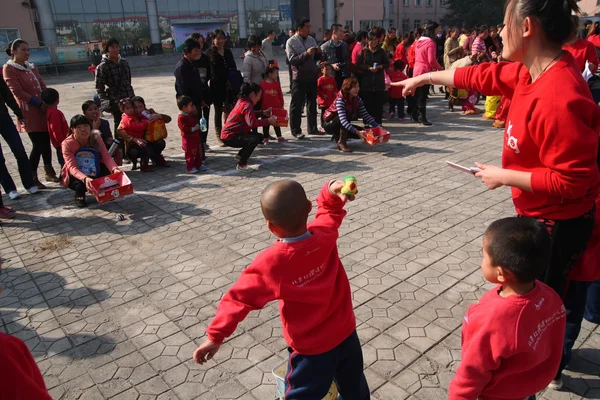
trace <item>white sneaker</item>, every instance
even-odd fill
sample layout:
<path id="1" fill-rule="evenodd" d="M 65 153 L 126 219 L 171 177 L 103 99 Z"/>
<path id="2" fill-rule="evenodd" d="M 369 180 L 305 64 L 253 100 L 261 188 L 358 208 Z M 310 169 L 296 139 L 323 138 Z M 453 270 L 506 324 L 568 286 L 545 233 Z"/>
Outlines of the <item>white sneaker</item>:
<path id="1" fill-rule="evenodd" d="M 556 380 L 552 380 L 548 386 L 549 389 L 556 390 L 560 390 L 563 386 L 563 384 L 562 377 Z"/>
<path id="2" fill-rule="evenodd" d="M 193 168 L 193 169 L 188 172 L 194 174 L 195 174 L 199 172 L 197 168 Z"/>
<path id="3" fill-rule="evenodd" d="M 26 190 L 31 194 L 35 194 L 40 193 L 39 189 L 35 186 L 33 186 L 30 188 Z"/>
<path id="4" fill-rule="evenodd" d="M 15 200 L 21 197 L 21 195 L 17 192 L 19 191 L 14 190 L 10 192 L 9 191 L 8 195 L 11 200 Z M 36 190 L 38 189 L 36 188 L 35 188 Z"/>

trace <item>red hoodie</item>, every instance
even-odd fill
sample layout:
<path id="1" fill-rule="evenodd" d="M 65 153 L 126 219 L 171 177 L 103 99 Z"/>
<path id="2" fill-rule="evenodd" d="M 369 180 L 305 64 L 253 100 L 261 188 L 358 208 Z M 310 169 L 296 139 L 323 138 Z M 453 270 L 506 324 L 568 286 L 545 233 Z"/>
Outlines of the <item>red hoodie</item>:
<path id="1" fill-rule="evenodd" d="M 328 108 L 334 101 L 337 95 L 338 88 L 334 77 L 330 77 L 320 76 L 317 82 L 318 90 L 318 104 L 320 108 Z"/>
<path id="2" fill-rule="evenodd" d="M 455 87 L 476 90 L 486 95 L 502 95 L 512 100 L 506 124 L 502 166 L 507 169 L 532 172 L 531 183 L 533 192 L 512 188 L 513 201 L 518 214 L 536 218 L 559 219 L 570 219 L 583 215 L 592 208 L 598 192 L 599 175 L 597 162 L 600 125 L 600 110 L 592 99 L 590 91 L 571 55 L 567 53 L 533 83 L 527 69 L 520 63 L 485 63 L 478 66 L 457 69 L 455 73 Z"/>
<path id="3" fill-rule="evenodd" d="M 588 61 L 597 67 L 599 63 L 597 54 L 595 46 L 590 42 L 584 39 L 579 39 L 571 44 L 563 45 L 563 50 L 567 51 L 574 57 L 579 68 L 582 73 L 584 69 L 586 61 Z M 591 71 L 595 73 L 597 71 Z"/>
<path id="4" fill-rule="evenodd" d="M 527 294 L 504 297 L 500 296 L 501 286 L 489 291 L 475 304 L 470 306 L 463 320 L 462 335 L 462 359 L 455 377 L 450 383 L 448 400 L 522 400 L 544 389 L 555 376 L 561 360 L 566 322 L 566 312 L 560 297 L 548 286 L 536 280 L 536 286 Z"/>
<path id="5" fill-rule="evenodd" d="M 415 64 L 415 59 L 416 55 L 415 50 L 416 52 L 416 41 L 408 48 L 407 53 L 407 58 L 408 68 L 414 68 Z"/>
<path id="6" fill-rule="evenodd" d="M 262 110 L 266 110 L 270 108 L 279 109 L 284 109 L 284 100 L 282 91 L 280 83 L 276 81 L 270 83 L 264 80 L 260 84 L 262 89 L 261 106 Z"/>
<path id="7" fill-rule="evenodd" d="M 322 189 L 316 201 L 318 206 L 314 221 L 306 227 L 313 236 L 297 242 L 285 243 L 279 241 L 259 254 L 251 265 L 244 270 L 238 280 L 225 295 L 218 306 L 215 318 L 207 329 L 208 337 L 212 342 L 220 344 L 235 331 L 236 327 L 250 311 L 262 309 L 268 302 L 278 299 L 284 337 L 289 346 L 300 354 L 309 355 L 320 354 L 333 349 L 346 339 L 356 328 L 349 282 L 337 250 L 338 230 L 346 213 L 343 201 L 338 197 L 330 193 L 328 182 Z"/>
<path id="8" fill-rule="evenodd" d="M 408 65 L 407 64 L 407 51 L 406 47 L 404 43 L 400 43 L 396 48 L 394 55 L 394 61 L 401 60 L 404 66 Z"/>
<path id="9" fill-rule="evenodd" d="M 399 70 L 396 70 L 392 72 L 388 71 L 388 74 L 390 78 L 391 82 L 399 82 L 407 79 L 407 77 L 403 72 Z M 404 87 L 400 87 L 392 86 L 389 91 L 389 97 L 393 99 L 398 99 L 403 98 L 402 92 L 403 88 Z"/>
<path id="10" fill-rule="evenodd" d="M 422 36 L 415 42 L 414 46 L 416 46 L 415 55 L 415 63 L 413 76 L 417 76 L 423 74 L 436 70 L 439 71 L 444 69 L 439 64 L 436 58 L 436 44 L 430 37 Z"/>
<path id="11" fill-rule="evenodd" d="M 0 399 L 13 400 L 53 400 L 48 393 L 42 376 L 39 369 L 27 347 L 20 339 L 0 332 L 0 365 L 2 366 L 0 376 Z"/>
<path id="12" fill-rule="evenodd" d="M 136 116 L 130 116 L 123 113 L 122 118 L 120 125 L 121 129 L 128 135 L 138 139 L 142 139 L 148 127 L 148 120 L 144 118 Z"/>
<path id="13" fill-rule="evenodd" d="M 69 134 L 69 127 L 64 115 L 61 111 L 56 108 L 52 107 L 47 107 L 47 120 L 48 130 L 53 147 L 59 149 L 62 143 L 66 138 Z"/>

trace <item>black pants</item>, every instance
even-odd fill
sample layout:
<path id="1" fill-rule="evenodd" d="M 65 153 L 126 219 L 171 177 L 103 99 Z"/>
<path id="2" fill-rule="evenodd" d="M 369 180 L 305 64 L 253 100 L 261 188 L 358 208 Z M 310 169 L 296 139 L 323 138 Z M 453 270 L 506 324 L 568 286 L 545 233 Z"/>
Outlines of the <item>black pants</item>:
<path id="1" fill-rule="evenodd" d="M 215 111 L 214 116 L 214 124 L 215 128 L 220 129 L 222 128 L 223 124 L 222 117 L 223 113 L 222 111 L 224 103 L 224 101 L 220 99 L 218 99 L 213 102 Z"/>
<path id="2" fill-rule="evenodd" d="M 87 188 L 84 182 L 76 178 L 71 174 L 69 177 L 69 188 L 75 192 L 75 197 L 83 197 L 87 191 Z M 105 165 L 101 163 L 100 166 L 100 175 L 93 179 L 105 176 L 110 175 L 110 171 L 108 169 Z"/>
<path id="3" fill-rule="evenodd" d="M 294 81 L 293 80 L 291 86 L 290 121 L 291 132 L 295 137 L 302 133 L 301 121 L 302 117 L 302 110 L 305 100 L 307 105 L 306 109 L 308 129 L 308 133 L 313 133 L 318 132 L 317 121 L 317 86 L 316 81 L 313 83 L 309 83 Z"/>
<path id="4" fill-rule="evenodd" d="M 326 122 L 325 123 L 324 115 L 328 107 L 320 107 L 321 115 L 320 124 L 321 122 L 321 127 L 325 128 L 324 127 Z"/>
<path id="5" fill-rule="evenodd" d="M 114 122 L 114 131 L 116 132 L 120 124 L 122 118 L 122 114 L 118 107 L 112 111 L 113 118 Z"/>
<path id="6" fill-rule="evenodd" d="M 339 116 L 336 115 L 334 118 L 329 121 L 325 121 L 323 127 L 327 135 L 332 135 L 332 140 L 337 141 L 340 139 L 340 133 L 347 133 L 349 138 L 358 138 L 358 135 L 352 134 L 343 127 L 340 122 Z M 362 128 L 356 125 L 352 124 L 352 125 L 356 130 L 360 130 L 364 128 Z"/>
<path id="7" fill-rule="evenodd" d="M 404 98 L 389 98 L 389 113 L 395 113 L 397 108 L 397 117 L 400 118 L 404 118 L 405 116 L 404 103 Z"/>
<path id="8" fill-rule="evenodd" d="M 62 169 L 65 163 L 61 148 L 56 148 L 56 153 L 57 159 Z"/>
<path id="9" fill-rule="evenodd" d="M 335 77 L 336 83 L 338 90 L 341 90 L 343 83 L 345 79 L 342 71 L 335 71 Z"/>
<path id="10" fill-rule="evenodd" d="M 30 165 L 32 171 L 35 177 L 37 175 L 37 171 L 40 159 L 43 158 L 44 165 L 51 165 L 52 163 L 51 146 L 49 134 L 48 132 L 32 132 L 27 134 L 32 142 L 32 149 L 29 157 Z"/>
<path id="11" fill-rule="evenodd" d="M 147 142 L 145 146 L 139 146 L 133 143 L 129 143 L 127 146 L 127 154 L 128 158 L 132 161 L 137 161 L 138 158 L 142 159 L 146 158 L 150 158 L 154 159 L 159 156 L 166 147 L 166 143 L 164 139 L 153 142 Z"/>
<path id="12" fill-rule="evenodd" d="M 264 138 L 268 139 L 270 135 L 270 125 L 266 125 L 268 126 L 263 127 L 263 132 Z M 278 126 L 276 126 L 274 127 L 275 133 L 278 138 L 282 136 L 281 128 Z"/>
<path id="13" fill-rule="evenodd" d="M 363 102 L 368 113 L 381 125 L 383 118 L 383 105 L 386 98 L 385 91 L 378 91 L 374 92 L 366 91 L 361 91 L 360 96 Z"/>
<path id="14" fill-rule="evenodd" d="M 431 85 L 424 85 L 424 86 L 417 88 L 414 97 L 414 101 L 413 106 L 411 110 L 412 118 L 417 121 L 420 117 L 426 117 L 426 110 L 427 100 L 429 92 Z"/>
<path id="15" fill-rule="evenodd" d="M 247 134 L 238 134 L 227 140 L 223 140 L 223 142 L 226 146 L 236 148 L 242 148 L 238 153 L 240 157 L 239 164 L 242 165 L 246 165 L 250 157 L 257 146 L 261 143 L 263 139 L 263 135 L 252 133 Z"/>
<path id="16" fill-rule="evenodd" d="M 303 355 L 289 348 L 290 353 L 285 382 L 286 394 L 285 398 L 289 400 L 311 400 L 320 399 L 326 396 L 333 380 L 337 383 L 341 396 L 346 400 L 370 400 L 370 393 L 363 369 L 363 356 L 360 341 L 355 331 L 339 345 L 328 352 L 312 355 Z"/>
<path id="17" fill-rule="evenodd" d="M 19 134 L 12 119 L 8 113 L 0 113 L 0 135 L 4 138 L 15 158 L 17 162 L 19 172 L 24 188 L 28 189 L 34 186 L 31 167 L 24 147 Z M 16 186 L 5 165 L 5 159 L 3 155 L 1 145 L 0 148 L 0 182 L 6 193 L 16 190 Z"/>
<path id="18" fill-rule="evenodd" d="M 202 107 L 198 108 L 198 113 L 197 117 L 198 121 L 199 122 L 202 117 L 204 117 L 207 123 L 207 130 L 204 132 L 200 132 L 201 142 L 206 145 L 207 141 L 208 133 L 210 125 L 210 106 L 202 108 Z"/>

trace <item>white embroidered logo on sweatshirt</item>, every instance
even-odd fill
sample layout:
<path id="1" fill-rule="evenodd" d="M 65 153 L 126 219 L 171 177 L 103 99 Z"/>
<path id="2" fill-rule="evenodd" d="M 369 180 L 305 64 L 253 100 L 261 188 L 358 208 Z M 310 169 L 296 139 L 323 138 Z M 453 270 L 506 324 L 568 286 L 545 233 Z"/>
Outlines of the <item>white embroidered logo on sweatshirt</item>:
<path id="1" fill-rule="evenodd" d="M 520 151 L 518 145 L 518 139 L 513 136 L 512 135 L 512 130 L 513 126 L 512 122 L 509 122 L 508 127 L 506 131 L 507 139 L 507 146 L 514 150 L 516 154 L 520 154 Z"/>

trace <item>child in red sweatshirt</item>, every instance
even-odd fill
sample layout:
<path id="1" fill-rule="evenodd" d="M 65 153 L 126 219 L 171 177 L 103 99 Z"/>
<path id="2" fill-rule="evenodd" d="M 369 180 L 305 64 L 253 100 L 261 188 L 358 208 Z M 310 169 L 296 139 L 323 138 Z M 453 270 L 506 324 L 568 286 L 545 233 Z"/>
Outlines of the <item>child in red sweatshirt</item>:
<path id="1" fill-rule="evenodd" d="M 338 90 L 336 81 L 333 75 L 333 70 L 330 64 L 324 62 L 321 67 L 322 76 L 318 78 L 317 84 L 318 88 L 317 95 L 318 104 L 321 111 L 321 124 L 322 130 L 323 132 L 325 123 L 324 118 L 324 113 L 331 105 L 335 101 Z"/>
<path id="2" fill-rule="evenodd" d="M 404 103 L 404 97 L 402 94 L 402 87 L 398 86 L 392 86 L 389 90 L 389 120 L 394 119 L 396 110 L 397 110 L 397 115 L 399 120 L 404 120 L 405 116 Z M 391 82 L 400 82 L 407 79 L 407 76 L 403 73 L 404 65 L 401 60 L 395 60 L 390 66 L 387 72 L 390 78 Z"/>
<path id="3" fill-rule="evenodd" d="M 59 95 L 58 91 L 52 88 L 47 88 L 42 91 L 41 96 L 43 101 L 47 106 L 47 111 L 46 113 L 48 130 L 51 142 L 56 151 L 57 158 L 62 169 L 65 164 L 61 149 L 61 144 L 69 134 L 69 126 L 63 113 L 57 108 L 59 103 Z"/>
<path id="4" fill-rule="evenodd" d="M 274 65 L 270 65 L 266 70 L 265 79 L 260 84 L 262 89 L 261 106 L 262 110 L 275 109 L 284 109 L 284 99 L 280 83 L 278 80 L 278 74 L 279 68 Z M 263 143 L 268 144 L 269 140 L 275 140 L 274 138 L 270 136 L 270 125 L 263 126 L 263 134 L 264 136 Z M 276 139 L 280 143 L 287 141 L 282 137 L 281 128 L 275 125 L 274 129 L 277 137 Z"/>
<path id="5" fill-rule="evenodd" d="M 464 318 L 462 333 L 462 360 L 449 388 L 449 400 L 523 400 L 542 390 L 553 380 L 561 360 L 566 320 L 565 307 L 556 292 L 542 282 L 536 280 L 549 265 L 551 256 L 551 239 L 544 224 L 532 218 L 514 217 L 498 220 L 491 224 L 484 235 L 482 271 L 485 279 L 500 285 L 485 294 L 477 304 L 470 306 Z"/>
<path id="6" fill-rule="evenodd" d="M 201 143 L 200 132 L 200 126 L 195 116 L 196 108 L 191 97 L 185 96 L 181 96 L 177 102 L 180 113 L 178 116 L 178 125 L 182 139 L 182 147 L 185 153 L 185 158 L 188 172 L 194 174 L 200 172 L 205 172 L 209 169 L 202 164 L 203 154 L 203 147 Z"/>
<path id="7" fill-rule="evenodd" d="M 307 221 L 312 205 L 300 183 L 284 180 L 272 184 L 262 193 L 261 206 L 269 230 L 280 239 L 269 248 L 260 253 L 221 300 L 215 318 L 207 329 L 208 338 L 194 353 L 194 360 L 202 365 L 214 356 L 225 339 L 230 336 L 250 311 L 262 309 L 268 302 L 278 299 L 284 337 L 289 347 L 289 363 L 285 381 L 286 399 L 313 400 L 325 397 L 334 378 L 344 400 L 370 400 L 370 393 L 363 371 L 363 356 L 357 333 L 349 282 L 337 250 L 338 230 L 346 213 L 344 206 L 349 197 L 340 193 L 344 183 L 340 181 L 329 182 L 324 185 L 316 201 L 318 208 L 314 221 L 307 226 Z"/>
<path id="8" fill-rule="evenodd" d="M 123 113 L 119 128 L 129 136 L 132 140 L 126 143 L 126 152 L 129 158 L 133 162 L 132 170 L 137 169 L 137 158 L 141 160 L 140 170 L 143 172 L 151 172 L 152 170 L 149 164 L 150 154 L 147 143 L 143 138 L 148 127 L 148 119 L 136 114 L 135 109 L 135 105 L 131 99 L 122 99 L 119 103 L 120 111 Z"/>

